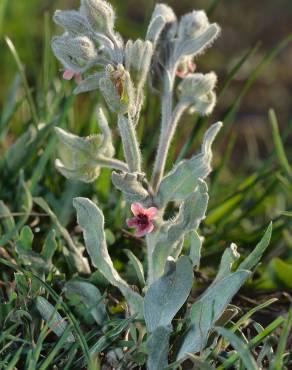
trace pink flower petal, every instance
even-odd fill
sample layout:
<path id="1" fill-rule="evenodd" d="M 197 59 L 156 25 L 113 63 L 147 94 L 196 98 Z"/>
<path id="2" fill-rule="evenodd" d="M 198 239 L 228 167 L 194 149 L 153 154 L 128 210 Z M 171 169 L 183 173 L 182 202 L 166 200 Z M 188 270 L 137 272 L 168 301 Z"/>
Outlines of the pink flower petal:
<path id="1" fill-rule="evenodd" d="M 145 215 L 147 215 L 151 221 L 152 218 L 153 219 L 156 215 L 158 211 L 159 210 L 155 207 L 151 207 L 145 211 Z"/>
<path id="2" fill-rule="evenodd" d="M 77 85 L 80 85 L 81 84 L 83 80 L 82 81 L 82 77 L 81 73 L 77 73 L 76 75 L 75 73 L 75 81 Z"/>
<path id="3" fill-rule="evenodd" d="M 151 223 L 149 223 L 149 225 L 145 228 L 146 227 L 142 228 L 144 227 L 138 227 L 136 231 L 135 236 L 140 237 L 145 236 L 147 234 L 151 233 L 153 231 L 154 227 L 155 226 Z"/>
<path id="4" fill-rule="evenodd" d="M 74 76 L 74 72 L 73 72 L 69 70 L 65 70 L 63 74 L 63 78 L 66 80 L 71 80 Z"/>
<path id="5" fill-rule="evenodd" d="M 136 218 L 129 218 L 131 219 L 127 219 L 126 221 L 129 228 L 138 227 L 138 223 Z"/>
<path id="6" fill-rule="evenodd" d="M 142 206 L 141 204 L 137 203 L 133 203 L 131 206 L 131 210 L 134 215 L 134 216 L 138 216 L 140 214 L 145 214 L 145 210 Z"/>
<path id="7" fill-rule="evenodd" d="M 185 78 L 187 74 L 187 73 L 182 71 L 178 69 L 176 72 L 176 75 L 181 78 Z"/>
<path id="8" fill-rule="evenodd" d="M 196 69 L 196 64 L 191 61 L 189 61 L 188 64 L 188 68 L 190 72 L 194 73 Z"/>

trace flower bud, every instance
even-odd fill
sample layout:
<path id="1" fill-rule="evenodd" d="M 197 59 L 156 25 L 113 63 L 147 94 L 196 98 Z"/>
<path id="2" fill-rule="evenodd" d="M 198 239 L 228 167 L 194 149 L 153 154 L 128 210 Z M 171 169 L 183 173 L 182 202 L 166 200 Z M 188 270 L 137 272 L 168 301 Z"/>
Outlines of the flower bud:
<path id="1" fill-rule="evenodd" d="M 178 33 L 178 38 L 181 39 L 189 39 L 197 37 L 203 33 L 208 27 L 209 26 L 209 22 L 207 16 L 205 12 L 201 10 L 202 11 L 194 11 L 183 16 L 179 24 Z"/>
<path id="2" fill-rule="evenodd" d="M 181 100 L 185 102 L 190 103 L 192 111 L 196 110 L 199 114 L 204 115 L 211 113 L 215 104 L 216 100 L 216 96 L 213 91 L 215 87 L 217 80 L 217 76 L 213 71 L 204 75 L 199 73 L 191 74 L 185 77 L 185 78 L 180 84 L 178 88 L 181 93 Z"/>
<path id="3" fill-rule="evenodd" d="M 139 39 L 134 42 L 131 40 L 128 41 L 125 48 L 125 66 L 127 70 L 131 73 L 131 76 L 134 82 L 139 82 L 144 83 L 147 77 L 149 70 L 153 53 L 153 44 L 149 41 L 143 41 Z"/>
<path id="4" fill-rule="evenodd" d="M 163 32 L 165 37 L 168 39 L 172 39 L 175 36 L 177 28 L 177 18 L 171 7 L 165 4 L 160 3 L 156 5 L 152 15 L 147 33 L 148 34 L 152 34 L 151 28 L 155 25 L 155 19 L 158 18 L 162 17 L 163 18 L 165 23 Z M 159 34 L 161 31 L 160 29 Z"/>
<path id="5" fill-rule="evenodd" d="M 105 99 L 110 110 L 116 113 L 120 114 L 124 114 L 129 112 L 131 103 L 133 102 L 133 96 L 134 92 L 132 83 L 128 71 L 126 71 L 122 65 L 118 65 L 117 69 L 114 69 L 111 65 L 107 65 L 107 73 L 106 77 L 100 79 L 99 83 L 99 87 Z"/>
<path id="6" fill-rule="evenodd" d="M 84 14 L 88 21 L 94 31 L 108 33 L 112 33 L 114 28 L 115 17 L 115 13 L 112 7 L 108 2 L 101 0 L 82 0 L 81 6 L 80 10 L 82 14 Z"/>
<path id="7" fill-rule="evenodd" d="M 86 70 L 93 62 L 98 56 L 97 51 L 92 41 L 88 37 L 84 36 L 71 37 L 66 34 L 59 37 L 55 37 L 52 41 L 52 47 L 53 51 L 58 59 L 65 65 L 66 69 L 72 70 L 74 72 L 82 72 Z"/>
<path id="8" fill-rule="evenodd" d="M 73 10 L 67 11 L 63 11 L 57 10 L 54 15 L 53 19 L 55 23 L 61 26 L 70 34 L 74 36 L 81 35 L 90 35 L 91 31 L 90 30 L 90 26 L 88 23 L 86 18 L 80 14 L 80 12 Z"/>

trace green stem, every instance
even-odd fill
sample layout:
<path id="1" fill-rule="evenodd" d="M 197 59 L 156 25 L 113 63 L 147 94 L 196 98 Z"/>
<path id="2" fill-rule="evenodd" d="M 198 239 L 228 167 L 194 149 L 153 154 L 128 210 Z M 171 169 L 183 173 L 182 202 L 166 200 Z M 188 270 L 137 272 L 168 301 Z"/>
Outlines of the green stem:
<path id="1" fill-rule="evenodd" d="M 131 172 L 141 172 L 141 155 L 135 129 L 130 117 L 127 118 L 122 115 L 118 115 L 118 125 L 120 133 L 122 140 L 125 158 L 129 168 L 128 170 Z"/>

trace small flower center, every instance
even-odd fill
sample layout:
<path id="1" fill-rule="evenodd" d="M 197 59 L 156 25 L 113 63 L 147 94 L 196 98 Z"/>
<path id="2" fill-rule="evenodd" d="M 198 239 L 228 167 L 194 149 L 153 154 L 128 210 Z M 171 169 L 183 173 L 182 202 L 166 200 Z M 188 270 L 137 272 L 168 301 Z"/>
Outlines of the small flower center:
<path id="1" fill-rule="evenodd" d="M 140 214 L 137 217 L 137 223 L 142 226 L 147 226 L 149 222 L 148 219 L 148 217 L 146 215 Z"/>

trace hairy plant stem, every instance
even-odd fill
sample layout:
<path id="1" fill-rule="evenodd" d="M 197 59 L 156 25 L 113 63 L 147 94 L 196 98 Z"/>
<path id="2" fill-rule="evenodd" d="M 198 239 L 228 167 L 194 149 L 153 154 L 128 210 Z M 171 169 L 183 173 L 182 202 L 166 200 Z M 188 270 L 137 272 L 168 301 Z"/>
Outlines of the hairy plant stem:
<path id="1" fill-rule="evenodd" d="M 129 171 L 129 169 L 126 163 L 124 163 L 124 162 L 114 158 L 110 158 L 104 157 L 99 155 L 97 159 L 98 163 L 100 166 L 114 169 L 119 170 L 125 172 Z"/>
<path id="2" fill-rule="evenodd" d="M 141 172 L 141 155 L 137 138 L 136 132 L 132 121 L 129 115 L 128 119 L 122 115 L 118 115 L 118 125 L 120 133 L 122 139 L 124 154 L 129 168 L 127 169 L 131 172 Z"/>
<path id="3" fill-rule="evenodd" d="M 178 122 L 186 108 L 188 107 L 188 103 L 182 102 L 178 103 L 174 111 L 172 110 L 173 100 L 173 89 L 174 85 L 176 65 L 175 67 L 170 67 L 170 69 L 166 71 L 164 79 L 164 91 L 162 99 L 162 114 L 161 131 L 158 148 L 155 161 L 152 179 L 152 187 L 156 193 L 164 173 L 169 148 L 176 130 Z"/>

